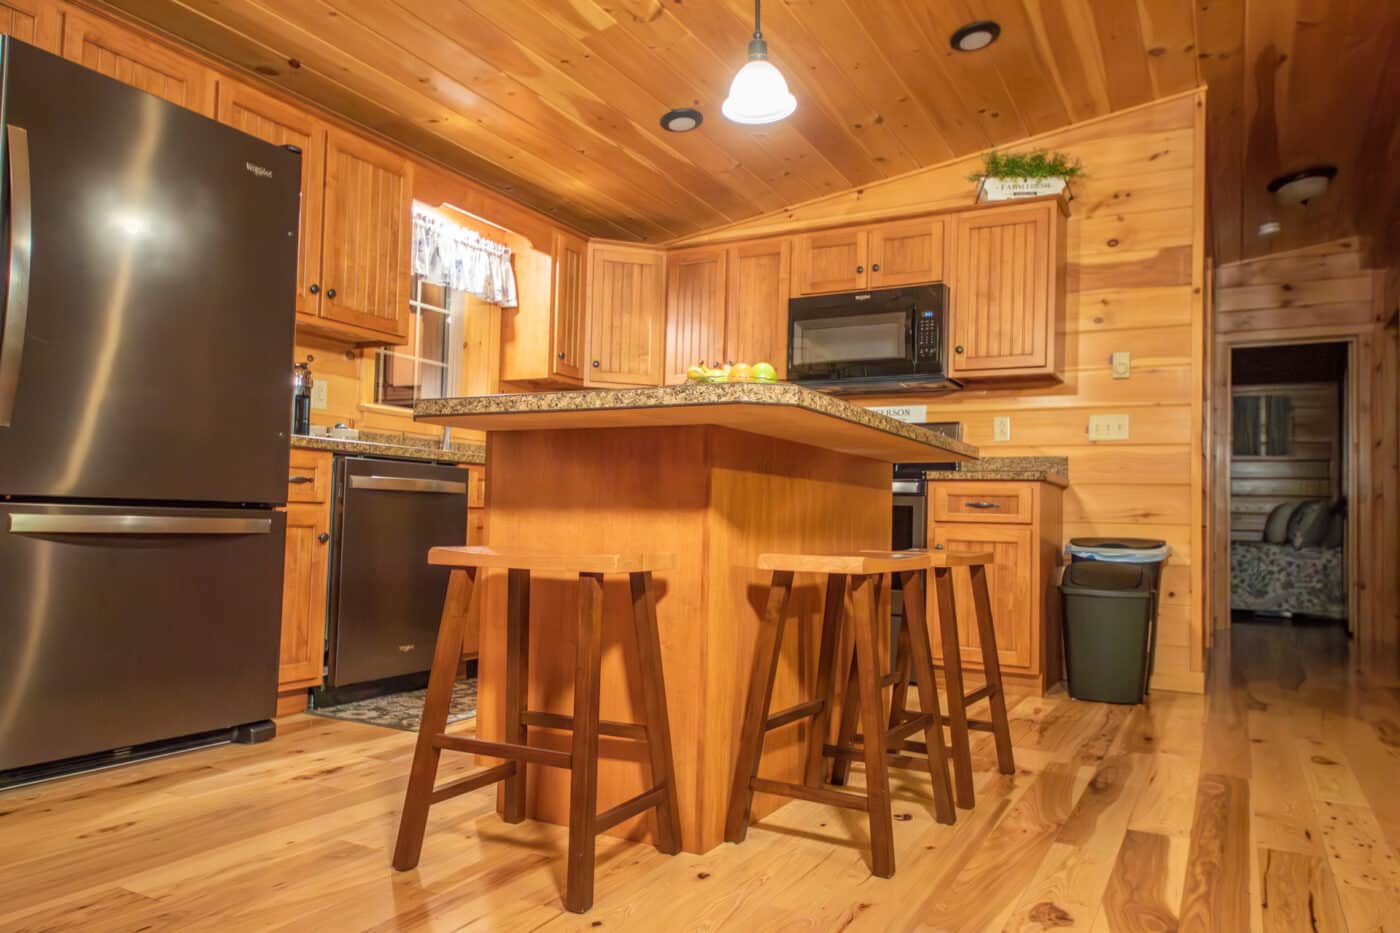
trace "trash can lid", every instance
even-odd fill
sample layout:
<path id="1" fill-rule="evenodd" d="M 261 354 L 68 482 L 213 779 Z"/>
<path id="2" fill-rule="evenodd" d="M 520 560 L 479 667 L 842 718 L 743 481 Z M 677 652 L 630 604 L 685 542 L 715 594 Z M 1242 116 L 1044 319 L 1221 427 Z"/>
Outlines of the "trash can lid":
<path id="1" fill-rule="evenodd" d="M 1165 540 L 1124 537 L 1117 538 L 1101 537 L 1082 537 L 1069 540 L 1071 546 L 1094 549 L 1133 550 L 1155 550 L 1166 546 Z"/>
<path id="2" fill-rule="evenodd" d="M 1060 587 L 1062 592 L 1068 595 L 1085 595 L 1118 598 L 1148 598 L 1151 594 L 1151 582 L 1141 565 L 1105 562 L 1086 561 L 1073 563 L 1067 566 Z"/>

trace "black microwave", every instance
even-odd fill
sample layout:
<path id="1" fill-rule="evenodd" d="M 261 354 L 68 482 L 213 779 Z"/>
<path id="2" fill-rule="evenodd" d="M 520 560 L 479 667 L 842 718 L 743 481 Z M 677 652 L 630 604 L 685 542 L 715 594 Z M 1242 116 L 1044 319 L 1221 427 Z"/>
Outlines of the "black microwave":
<path id="1" fill-rule="evenodd" d="M 787 380 L 816 388 L 847 392 L 957 388 L 947 377 L 948 313 L 948 288 L 941 283 L 911 287 L 805 297 L 789 301 Z"/>

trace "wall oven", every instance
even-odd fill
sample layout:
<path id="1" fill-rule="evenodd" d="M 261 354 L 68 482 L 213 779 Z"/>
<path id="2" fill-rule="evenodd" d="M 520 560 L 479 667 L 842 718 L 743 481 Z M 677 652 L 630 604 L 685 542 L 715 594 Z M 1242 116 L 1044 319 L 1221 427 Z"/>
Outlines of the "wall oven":
<path id="1" fill-rule="evenodd" d="M 928 548 L 927 494 L 925 474 L 929 471 L 956 469 L 955 465 L 946 463 L 906 463 L 894 465 L 892 485 L 893 497 L 892 532 L 891 548 L 896 550 Z M 892 582 L 891 614 L 894 628 L 891 636 L 896 636 L 903 619 L 903 599 L 897 576 Z M 959 440 L 963 437 L 961 422 L 934 422 L 920 425 Z"/>
<path id="2" fill-rule="evenodd" d="M 788 380 L 813 387 L 848 392 L 917 389 L 924 391 L 958 387 L 947 379 L 948 289 L 940 283 L 920 286 L 798 298 L 789 302 Z"/>

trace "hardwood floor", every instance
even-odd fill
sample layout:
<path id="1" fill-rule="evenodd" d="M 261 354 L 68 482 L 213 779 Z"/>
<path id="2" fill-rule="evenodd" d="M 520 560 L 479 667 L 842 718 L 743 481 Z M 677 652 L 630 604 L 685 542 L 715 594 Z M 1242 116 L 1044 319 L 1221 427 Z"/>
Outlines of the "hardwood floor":
<path id="1" fill-rule="evenodd" d="M 1160 693 L 1138 709 L 1079 703 L 1062 696 L 1020 699 L 1011 710 L 1018 774 L 998 775 L 990 735 L 975 735 L 979 804 L 950 827 L 934 823 L 929 779 L 914 772 L 894 772 L 896 876 L 888 881 L 870 877 L 863 815 L 795 801 L 754 827 L 745 844 L 679 857 L 601 836 L 595 907 L 583 917 L 563 913 L 564 830 L 543 824 L 504 825 L 494 814 L 494 792 L 481 791 L 434 809 L 420 868 L 400 875 L 388 866 L 414 736 L 304 715 L 283 721 L 275 743 L 204 751 L 0 794 L 0 930 L 569 929 L 902 930 L 1396 930 L 1400 918 L 1400 690 L 1360 688 L 1347 671 L 1345 646 L 1336 630 L 1241 624 L 1216 647 L 1208 697 Z M 444 756 L 443 781 L 469 770 L 464 756 Z"/>

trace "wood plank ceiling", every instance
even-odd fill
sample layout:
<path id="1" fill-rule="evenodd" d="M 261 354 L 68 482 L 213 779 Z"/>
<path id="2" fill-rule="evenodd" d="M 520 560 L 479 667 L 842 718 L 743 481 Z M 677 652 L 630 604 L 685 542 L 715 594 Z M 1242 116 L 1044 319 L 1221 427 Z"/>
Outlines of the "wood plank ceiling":
<path id="1" fill-rule="evenodd" d="M 1362 216 L 1375 228 L 1400 196 L 1383 163 L 1395 164 L 1400 93 L 1375 98 L 1396 80 L 1395 3 L 1358 0 L 768 0 L 763 32 L 800 105 L 792 119 L 768 127 L 740 127 L 718 114 L 752 28 L 752 0 L 176 0 L 98 0 L 483 182 L 592 235 L 650 242 L 665 241 L 1035 135 L 1211 82 L 1211 164 L 1216 255 L 1219 263 L 1363 231 Z M 1284 221 L 1284 235 L 1262 242 L 1252 232 L 1273 203 L 1262 187 L 1274 173 L 1318 160 L 1341 165 L 1336 194 Z M 973 55 L 951 50 L 948 37 L 962 24 L 987 17 L 1002 24 L 1001 40 Z M 695 133 L 670 134 L 658 125 L 662 112 L 681 105 L 700 108 L 707 120 Z M 1368 202 L 1361 153 L 1389 152 L 1369 162 L 1390 203 Z"/>

